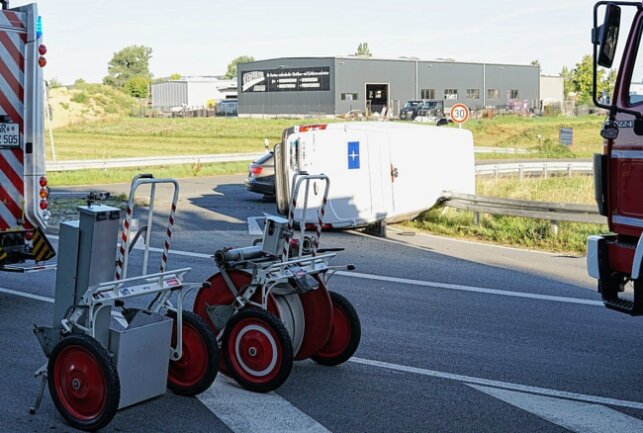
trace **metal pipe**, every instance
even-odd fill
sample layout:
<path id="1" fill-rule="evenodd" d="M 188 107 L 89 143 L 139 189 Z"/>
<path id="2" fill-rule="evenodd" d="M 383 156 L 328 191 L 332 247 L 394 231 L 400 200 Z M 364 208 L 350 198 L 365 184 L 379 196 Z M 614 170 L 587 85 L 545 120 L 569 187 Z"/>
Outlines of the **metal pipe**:
<path id="1" fill-rule="evenodd" d="M 251 259 L 259 257 L 263 255 L 262 246 L 258 245 L 256 246 L 238 248 L 227 250 L 219 250 L 214 253 L 214 260 L 217 265 L 220 266 L 228 262 L 232 262 Z"/>
<path id="2" fill-rule="evenodd" d="M 150 195 L 150 201 L 148 209 L 147 222 L 147 228 L 145 235 L 145 246 L 143 258 L 142 275 L 147 275 L 148 271 L 149 249 L 152 231 L 153 218 L 154 210 L 156 188 L 156 184 L 152 183 L 150 187 L 151 188 Z"/>

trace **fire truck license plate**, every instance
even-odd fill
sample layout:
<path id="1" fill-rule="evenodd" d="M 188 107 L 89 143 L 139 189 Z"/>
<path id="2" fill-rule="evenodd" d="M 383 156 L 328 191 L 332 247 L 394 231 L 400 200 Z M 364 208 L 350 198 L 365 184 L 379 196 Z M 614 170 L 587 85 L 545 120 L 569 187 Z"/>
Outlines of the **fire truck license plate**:
<path id="1" fill-rule="evenodd" d="M 0 123 L 0 148 L 10 148 L 19 147 L 19 128 L 17 123 Z"/>

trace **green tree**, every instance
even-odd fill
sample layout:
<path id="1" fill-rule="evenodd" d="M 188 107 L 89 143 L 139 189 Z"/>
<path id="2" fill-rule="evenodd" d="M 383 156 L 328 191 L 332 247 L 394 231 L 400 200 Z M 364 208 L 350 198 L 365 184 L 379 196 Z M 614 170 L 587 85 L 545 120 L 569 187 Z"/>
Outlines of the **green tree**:
<path id="1" fill-rule="evenodd" d="M 254 57 L 245 55 L 243 55 L 234 59 L 229 63 L 227 67 L 227 71 L 224 78 L 232 79 L 237 77 L 237 65 L 239 64 L 251 62 L 255 61 Z"/>
<path id="2" fill-rule="evenodd" d="M 563 78 L 564 93 L 564 97 L 566 98 L 570 95 L 568 94 L 573 91 L 572 89 L 571 72 L 567 66 L 563 66 L 560 76 Z"/>
<path id="3" fill-rule="evenodd" d="M 531 61 L 530 65 L 535 66 L 540 66 L 540 63 L 538 59 L 536 59 Z"/>
<path id="4" fill-rule="evenodd" d="M 368 42 L 363 42 L 359 44 L 355 53 L 356 56 L 359 56 L 372 57 L 372 54 L 368 46 Z"/>
<path id="5" fill-rule="evenodd" d="M 178 73 L 172 73 L 169 78 L 171 80 L 180 80 L 182 78 L 182 74 Z"/>
<path id="6" fill-rule="evenodd" d="M 575 93 L 579 102 L 587 104 L 592 103 L 593 80 L 593 59 L 591 55 L 586 55 L 571 70 L 567 67 L 563 67 L 561 74 L 564 84 L 564 92 L 566 97 L 571 93 Z M 599 94 L 606 90 L 611 95 L 613 91 L 616 78 L 616 70 L 611 70 L 599 69 L 597 72 L 597 90 Z"/>
<path id="7" fill-rule="evenodd" d="M 148 47 L 136 45 L 132 45 L 124 48 L 114 54 L 108 65 L 108 75 L 104 78 L 103 83 L 118 88 L 123 89 L 127 81 L 133 77 L 142 77 L 150 80 L 152 76 L 149 70 L 149 61 L 152 55 L 152 49 Z"/>
<path id="8" fill-rule="evenodd" d="M 131 96 L 138 98 L 146 98 L 149 93 L 149 88 L 151 81 L 150 79 L 142 76 L 135 76 L 128 79 L 125 83 L 123 87 L 123 91 Z"/>
<path id="9" fill-rule="evenodd" d="M 48 87 L 51 89 L 59 88 L 63 86 L 59 79 L 58 79 L 55 77 L 54 77 L 48 80 Z"/>

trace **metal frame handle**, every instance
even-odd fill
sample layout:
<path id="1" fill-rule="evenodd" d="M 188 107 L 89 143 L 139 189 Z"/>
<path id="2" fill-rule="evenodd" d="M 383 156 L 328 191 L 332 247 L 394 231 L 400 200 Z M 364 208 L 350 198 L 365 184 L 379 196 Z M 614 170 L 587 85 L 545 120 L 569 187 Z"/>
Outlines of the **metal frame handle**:
<path id="1" fill-rule="evenodd" d="M 154 212 L 156 188 L 156 184 L 170 184 L 174 185 L 174 190 L 171 208 L 166 229 L 160 268 L 161 273 L 165 271 L 175 217 L 176 209 L 176 205 L 178 201 L 179 185 L 175 179 L 165 178 L 155 179 L 152 174 L 139 174 L 132 179 L 126 215 L 124 220 L 121 241 L 115 275 L 115 279 L 119 280 L 127 278 L 130 236 L 136 190 L 141 186 L 147 184 L 151 185 L 150 197 L 150 201 L 147 218 L 147 230 L 145 234 L 145 245 L 143 261 L 143 275 L 147 274 L 151 233 Z"/>
<path id="2" fill-rule="evenodd" d="M 297 200 L 301 186 L 305 181 L 305 191 L 302 218 L 300 222 L 299 256 L 301 256 L 303 251 L 303 239 L 304 237 L 310 189 L 310 182 L 316 180 L 321 180 L 325 182 L 325 188 L 321 206 L 318 211 L 318 219 L 316 223 L 316 237 L 313 243 L 312 250 L 312 255 L 315 256 L 319 245 L 319 238 L 320 238 L 330 185 L 330 181 L 329 177 L 323 174 L 311 175 L 304 173 L 294 175 L 291 190 L 291 203 L 288 215 L 288 231 L 292 232 L 294 224 L 294 215 L 297 208 Z M 282 256 L 282 262 L 288 261 L 288 251 L 289 247 L 286 243 Z"/>

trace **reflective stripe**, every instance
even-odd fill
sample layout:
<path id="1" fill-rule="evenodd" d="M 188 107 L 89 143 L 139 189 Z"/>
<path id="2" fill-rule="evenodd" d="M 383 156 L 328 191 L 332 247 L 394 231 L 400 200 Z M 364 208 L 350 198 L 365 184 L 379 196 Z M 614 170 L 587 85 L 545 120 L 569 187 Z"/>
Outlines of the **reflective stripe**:
<path id="1" fill-rule="evenodd" d="M 635 280 L 639 278 L 641 266 L 643 259 L 643 236 L 641 236 L 638 241 L 634 256 L 632 268 L 631 277 Z"/>
<path id="2" fill-rule="evenodd" d="M 643 151 L 631 150 L 614 150 L 611 154 L 612 159 L 613 158 L 622 159 L 643 159 Z"/>
<path id="3" fill-rule="evenodd" d="M 635 227 L 639 227 L 643 228 L 643 219 L 638 218 L 626 217 L 618 215 L 612 215 L 612 223 L 627 225 Z"/>
<path id="4" fill-rule="evenodd" d="M 26 18 L 24 13 L 18 13 L 11 11 L 3 11 L 0 15 L 0 25 L 7 27 L 11 27 L 24 30 L 26 29 L 25 18 Z"/>

